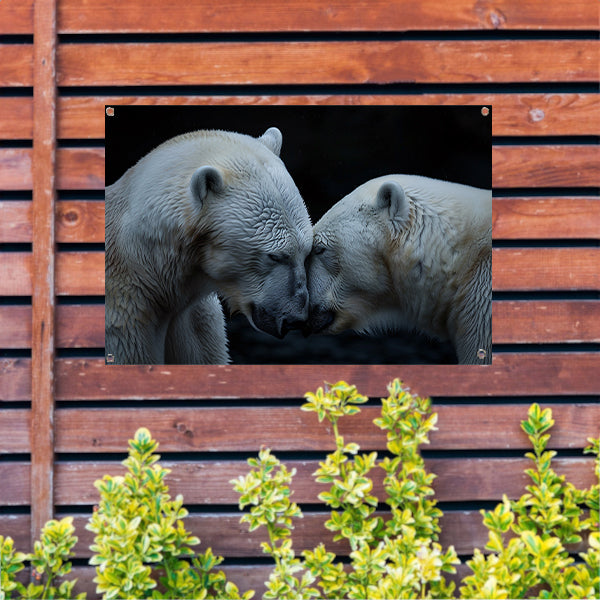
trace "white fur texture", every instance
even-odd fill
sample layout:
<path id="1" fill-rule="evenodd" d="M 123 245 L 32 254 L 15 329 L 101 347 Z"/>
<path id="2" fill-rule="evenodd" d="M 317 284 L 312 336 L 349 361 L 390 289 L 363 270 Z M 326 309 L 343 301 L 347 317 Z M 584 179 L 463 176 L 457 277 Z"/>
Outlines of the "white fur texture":
<path id="1" fill-rule="evenodd" d="M 309 270 L 309 289 L 313 329 L 335 334 L 349 328 L 364 333 L 401 328 L 414 328 L 443 340 L 451 339 L 461 364 L 490 364 L 491 357 L 491 191 L 419 176 L 390 175 L 371 180 L 357 188 L 331 208 L 314 227 L 314 245 Z M 333 315 L 333 320 L 323 330 L 324 314 Z M 483 360 L 477 355 L 480 349 L 486 353 Z"/>
<path id="2" fill-rule="evenodd" d="M 285 320 L 307 318 L 308 305 L 304 262 L 312 245 L 312 229 L 306 208 L 292 179 L 278 155 L 281 145 L 281 133 L 274 127 L 259 138 L 223 131 L 198 131 L 173 138 L 150 152 L 106 190 L 106 352 L 114 355 L 116 363 L 127 364 L 196 363 L 221 364 L 229 361 L 223 315 L 217 294 L 230 304 L 231 311 L 242 311 L 254 326 L 261 327 L 275 335 L 284 330 Z"/>

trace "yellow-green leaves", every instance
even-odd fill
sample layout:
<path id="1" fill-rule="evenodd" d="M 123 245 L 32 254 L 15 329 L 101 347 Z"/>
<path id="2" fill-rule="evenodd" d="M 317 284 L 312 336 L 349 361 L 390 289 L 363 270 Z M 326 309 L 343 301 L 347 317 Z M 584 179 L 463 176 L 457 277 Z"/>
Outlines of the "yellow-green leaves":
<path id="1" fill-rule="evenodd" d="M 159 457 L 155 452 L 158 446 L 146 428 L 140 428 L 129 442 L 129 455 L 123 462 L 127 470 L 124 476 L 105 476 L 94 484 L 100 492 L 100 502 L 86 528 L 96 534 L 91 550 L 95 553 L 90 561 L 96 568 L 97 591 L 107 600 L 122 598 L 240 598 L 237 588 L 229 584 L 222 573 L 213 573 L 209 570 L 220 562 L 210 551 L 189 562 L 184 559 L 194 557 L 193 547 L 201 541 L 186 530 L 183 521 L 188 515 L 181 494 L 172 500 L 165 479 L 169 471 L 158 464 Z"/>

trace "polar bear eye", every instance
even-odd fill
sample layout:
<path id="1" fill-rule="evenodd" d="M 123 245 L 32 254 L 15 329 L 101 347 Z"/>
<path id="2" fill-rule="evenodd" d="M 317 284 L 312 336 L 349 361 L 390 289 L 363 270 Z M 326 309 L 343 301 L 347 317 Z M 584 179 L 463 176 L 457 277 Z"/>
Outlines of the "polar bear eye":
<path id="1" fill-rule="evenodd" d="M 324 253 L 325 249 L 325 247 L 323 246 L 318 246 L 313 248 L 312 253 L 314 255 L 319 255 Z"/>
<path id="2" fill-rule="evenodd" d="M 281 264 L 286 262 L 287 258 L 286 256 L 269 253 L 267 256 L 273 262 Z"/>

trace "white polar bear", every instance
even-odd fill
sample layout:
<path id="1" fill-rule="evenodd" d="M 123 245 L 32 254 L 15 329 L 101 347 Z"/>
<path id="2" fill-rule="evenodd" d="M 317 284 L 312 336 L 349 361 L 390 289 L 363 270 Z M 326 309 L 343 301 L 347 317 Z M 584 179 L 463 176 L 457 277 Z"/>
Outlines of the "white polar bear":
<path id="1" fill-rule="evenodd" d="M 106 190 L 106 350 L 119 364 L 157 364 L 166 363 L 223 364 L 229 361 L 223 314 L 217 293 L 223 297 L 233 312 L 242 311 L 254 327 L 281 338 L 290 328 L 299 328 L 308 316 L 308 296 L 304 263 L 312 247 L 312 227 L 306 208 L 298 190 L 279 156 L 282 139 L 279 129 L 271 128 L 258 138 L 226 131 L 198 131 L 178 136 L 155 148 Z"/>
<path id="2" fill-rule="evenodd" d="M 491 191 L 419 176 L 390 175 L 371 180 L 360 186 L 333 206 L 315 225 L 313 247 L 308 270 L 309 278 L 310 316 L 305 332 L 338 333 L 348 328 L 365 333 L 396 328 L 414 328 L 443 340 L 452 340 L 460 364 L 489 364 L 491 360 L 491 254 L 492 200 Z"/>

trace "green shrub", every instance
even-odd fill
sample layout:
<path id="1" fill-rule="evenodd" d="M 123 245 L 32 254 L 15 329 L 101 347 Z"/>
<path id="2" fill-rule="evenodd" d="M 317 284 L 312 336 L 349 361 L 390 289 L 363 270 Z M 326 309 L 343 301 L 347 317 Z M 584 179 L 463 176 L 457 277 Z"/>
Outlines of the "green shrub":
<path id="1" fill-rule="evenodd" d="M 350 547 L 350 565 L 343 565 L 323 544 L 297 558 L 291 543 L 292 519 L 303 517 L 300 508 L 290 500 L 292 475 L 267 449 L 260 452 L 258 459 L 249 459 L 250 473 L 231 482 L 240 496 L 240 509 L 251 507 L 242 519 L 253 530 L 265 525 L 270 539 L 262 549 L 276 561 L 264 598 L 454 598 L 455 584 L 445 579 L 444 573 L 454 573 L 459 561 L 452 545 L 444 551 L 438 542 L 440 510 L 436 506 L 431 485 L 435 475 L 427 473 L 418 446 L 428 443 L 428 433 L 435 428 L 437 414 L 431 414 L 430 399 L 411 395 L 397 379 L 388 386 L 389 398 L 383 399 L 381 416 L 374 423 L 387 434 L 387 448 L 391 456 L 378 462 L 376 453 L 360 454 L 358 444 L 346 442 L 339 433 L 338 420 L 344 416 L 357 414 L 367 399 L 344 381 L 305 396 L 308 401 L 302 408 L 316 413 L 320 422 L 326 419 L 331 423 L 336 448 L 314 474 L 318 482 L 331 486 L 318 496 L 331 510 L 331 517 L 324 525 L 334 533 L 333 540 L 346 539 Z M 556 452 L 546 450 L 553 421 L 551 411 L 532 404 L 522 427 L 533 445 L 534 452 L 525 454 L 534 461 L 534 468 L 526 470 L 533 483 L 517 502 L 506 498 L 492 511 L 482 511 L 484 524 L 490 533 L 485 555 L 478 548 L 467 564 L 473 574 L 465 577 L 459 590 L 461 598 L 598 598 L 600 594 L 600 535 L 598 531 L 598 484 L 587 490 L 579 490 L 553 471 L 550 464 Z M 390 517 L 385 520 L 374 514 L 379 501 L 372 493 L 371 472 L 375 467 L 384 469 L 385 502 L 390 506 Z M 583 533 L 588 532 L 589 551 L 580 553 L 581 562 L 575 563 L 565 545 L 581 542 Z M 596 454 L 596 474 L 600 477 L 599 440 L 589 440 L 593 444 L 586 451 Z"/>
<path id="2" fill-rule="evenodd" d="M 85 599 L 85 594 L 72 595 L 73 588 L 77 580 L 63 580 L 57 588 L 54 584 L 57 578 L 63 578 L 71 572 L 71 563 L 67 560 L 73 556 L 72 549 L 78 539 L 74 536 L 73 517 L 66 517 L 60 521 L 52 520 L 45 525 L 41 533 L 41 539 L 34 543 L 34 553 L 28 554 L 13 551 L 13 539 L 0 537 L 0 600 L 7 600 L 13 597 L 13 591 L 19 598 L 34 599 L 81 600 Z M 34 578 L 38 583 L 30 583 L 27 587 L 15 580 L 15 575 L 23 569 L 26 561 L 30 561 L 33 568 Z"/>
<path id="3" fill-rule="evenodd" d="M 186 531 L 182 521 L 188 514 L 181 495 L 172 500 L 163 479 L 170 471 L 155 463 L 161 458 L 154 453 L 158 446 L 146 428 L 140 428 L 129 442 L 129 457 L 122 463 L 128 468 L 125 476 L 105 476 L 94 484 L 100 492 L 100 506 L 95 510 L 87 528 L 96 534 L 91 550 L 95 553 L 89 562 L 96 566 L 97 591 L 107 600 L 118 598 L 149 598 L 158 599 L 199 598 L 240 598 L 237 587 L 226 579 L 224 573 L 212 571 L 223 559 L 215 556 L 210 549 L 195 557 L 193 547 L 201 541 Z M 246 600 L 252 593 L 243 595 Z"/>

